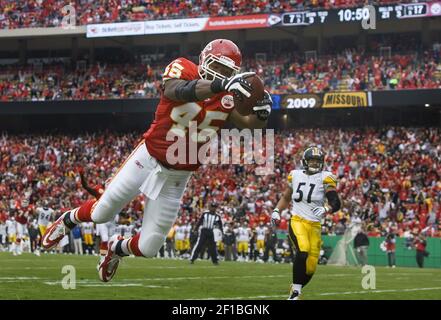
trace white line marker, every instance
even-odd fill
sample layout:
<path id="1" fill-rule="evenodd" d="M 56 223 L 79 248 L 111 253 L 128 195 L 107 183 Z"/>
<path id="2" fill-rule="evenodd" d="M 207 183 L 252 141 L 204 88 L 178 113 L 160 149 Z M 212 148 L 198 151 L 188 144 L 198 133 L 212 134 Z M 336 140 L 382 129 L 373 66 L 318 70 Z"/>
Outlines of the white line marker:
<path id="1" fill-rule="evenodd" d="M 325 293 L 315 294 L 318 295 L 322 296 L 335 295 L 342 295 L 359 294 L 380 293 L 401 292 L 405 292 L 424 291 L 437 290 L 441 290 L 441 287 L 434 287 L 430 288 L 420 288 L 400 289 L 396 289 L 376 290 L 367 290 L 359 291 L 339 292 Z"/>
<path id="2" fill-rule="evenodd" d="M 341 295 L 360 294 L 379 293 L 402 292 L 426 291 L 435 290 L 441 290 L 441 287 L 435 287 L 431 288 L 419 288 L 401 289 L 379 290 L 366 290 L 360 291 L 342 292 L 320 293 L 314 294 L 312 293 L 307 295 L 318 296 Z M 272 298 L 287 297 L 288 294 L 284 295 L 264 295 L 256 296 L 234 297 L 220 297 L 198 298 L 190 298 L 185 300 L 193 300 L 197 299 L 204 300 L 233 300 L 256 299 L 263 299 Z"/>

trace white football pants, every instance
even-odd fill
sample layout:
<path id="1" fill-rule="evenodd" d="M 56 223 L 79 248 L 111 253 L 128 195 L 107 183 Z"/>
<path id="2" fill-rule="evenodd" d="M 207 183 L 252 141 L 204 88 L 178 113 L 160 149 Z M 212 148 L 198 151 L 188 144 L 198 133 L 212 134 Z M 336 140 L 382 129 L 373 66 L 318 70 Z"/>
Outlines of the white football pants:
<path id="1" fill-rule="evenodd" d="M 166 236 L 176 219 L 184 191 L 192 172 L 190 171 L 168 169 L 161 165 L 156 159 L 149 155 L 144 142 L 141 142 L 120 167 L 100 198 L 92 209 L 91 219 L 96 223 L 104 223 L 110 221 L 136 196 L 141 192 L 146 198 L 142 227 L 138 244 L 140 252 L 146 257 L 154 257 L 162 246 Z"/>

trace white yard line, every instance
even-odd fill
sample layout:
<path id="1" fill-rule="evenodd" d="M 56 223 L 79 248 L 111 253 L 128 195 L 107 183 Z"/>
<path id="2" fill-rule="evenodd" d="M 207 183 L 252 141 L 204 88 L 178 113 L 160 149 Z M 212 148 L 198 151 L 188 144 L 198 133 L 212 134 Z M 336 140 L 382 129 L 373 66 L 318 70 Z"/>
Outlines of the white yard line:
<path id="1" fill-rule="evenodd" d="M 141 283 L 106 283 L 106 284 L 99 281 L 78 280 L 80 281 L 77 281 L 78 286 L 83 287 L 135 287 L 156 288 L 163 288 L 167 289 L 171 288 L 169 286 L 151 285 L 145 285 Z M 61 281 L 46 281 L 42 283 L 52 286 L 59 285 L 61 285 Z"/>
<path id="2" fill-rule="evenodd" d="M 84 287 L 127 287 L 135 287 L 154 288 L 161 288 L 168 289 L 171 287 L 167 286 L 161 286 L 149 285 L 135 284 L 131 283 L 125 284 L 109 284 L 99 283 L 97 284 L 83 284 L 79 286 Z"/>
<path id="3" fill-rule="evenodd" d="M 0 277 L 0 280 L 38 280 L 43 278 L 37 277 Z"/>
<path id="4" fill-rule="evenodd" d="M 322 293 L 316 295 L 318 295 L 322 296 L 337 295 L 342 295 L 359 294 L 380 293 L 401 292 L 409 292 L 422 291 L 441 290 L 441 287 L 433 287 L 431 288 L 418 288 L 400 289 L 396 289 L 376 290 L 372 290 L 352 291 L 342 292 Z"/>
<path id="5" fill-rule="evenodd" d="M 318 293 L 316 294 L 312 293 L 307 295 L 316 296 L 321 296 L 342 295 L 361 294 L 380 293 L 403 292 L 427 291 L 437 290 L 441 290 L 441 287 L 433 287 L 431 288 L 418 288 L 400 289 L 378 290 L 349 291 L 344 292 L 340 292 Z M 267 295 L 253 296 L 231 297 L 210 297 L 201 299 L 202 298 L 195 298 L 185 299 L 188 300 L 200 299 L 202 300 L 230 300 L 263 299 L 272 298 L 287 297 L 288 294 L 284 295 Z"/>

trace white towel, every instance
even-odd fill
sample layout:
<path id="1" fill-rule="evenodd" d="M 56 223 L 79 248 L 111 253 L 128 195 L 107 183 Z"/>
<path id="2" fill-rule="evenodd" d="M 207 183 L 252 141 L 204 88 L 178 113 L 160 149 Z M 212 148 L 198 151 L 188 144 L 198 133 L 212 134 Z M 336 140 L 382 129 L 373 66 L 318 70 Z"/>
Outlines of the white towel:
<path id="1" fill-rule="evenodd" d="M 139 189 L 145 196 L 152 200 L 156 200 L 164 185 L 167 179 L 168 175 L 162 172 L 162 166 L 157 162 L 156 165 L 151 171 Z"/>

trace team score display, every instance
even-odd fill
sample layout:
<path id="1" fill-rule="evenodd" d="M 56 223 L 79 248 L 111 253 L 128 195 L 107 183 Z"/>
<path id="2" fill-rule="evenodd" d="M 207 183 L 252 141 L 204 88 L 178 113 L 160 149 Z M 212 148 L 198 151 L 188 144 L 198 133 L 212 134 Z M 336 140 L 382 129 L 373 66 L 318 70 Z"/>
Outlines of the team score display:
<path id="1" fill-rule="evenodd" d="M 397 18 L 402 18 L 413 17 L 423 15 L 423 16 L 427 14 L 427 6 L 424 4 L 405 4 L 401 5 L 398 5 L 395 7 L 396 13 Z"/>
<path id="2" fill-rule="evenodd" d="M 270 314 L 269 309 L 269 305 L 251 305 L 253 304 L 246 305 L 242 305 L 238 304 L 236 305 L 217 305 L 217 310 L 216 314 L 219 315 L 268 315 Z"/>
<path id="3" fill-rule="evenodd" d="M 283 15 L 282 20 L 284 25 L 311 25 L 315 23 L 317 18 L 320 23 L 324 23 L 328 15 L 328 11 L 320 11 L 314 12 L 306 11 L 304 12 L 298 12 L 288 13 Z"/>

